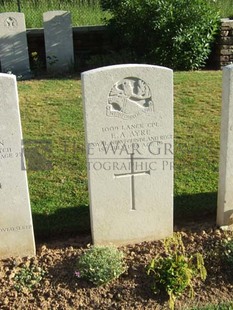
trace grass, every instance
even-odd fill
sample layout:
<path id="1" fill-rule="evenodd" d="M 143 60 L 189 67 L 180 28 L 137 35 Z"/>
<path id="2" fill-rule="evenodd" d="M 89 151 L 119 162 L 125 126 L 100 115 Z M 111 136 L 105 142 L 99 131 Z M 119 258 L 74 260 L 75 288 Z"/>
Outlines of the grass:
<path id="1" fill-rule="evenodd" d="M 20 6 L 21 12 L 25 13 L 26 27 L 29 28 L 39 28 L 43 27 L 43 13 L 48 11 L 57 10 L 63 10 L 71 12 L 72 24 L 73 26 L 92 25 L 96 25 L 103 24 L 103 19 L 108 18 L 109 14 L 102 11 L 100 7 L 99 1 L 94 0 L 90 1 L 84 0 L 83 1 L 77 0 L 64 1 L 54 0 L 46 1 L 48 0 L 42 0 L 38 1 L 34 0 L 29 1 L 27 0 L 20 0 Z M 17 1 L 13 0 L 7 1 L 0 1 L 0 12 L 14 12 L 18 11 Z"/>
<path id="2" fill-rule="evenodd" d="M 219 9 L 222 18 L 223 17 L 233 17 L 233 0 L 209 0 L 213 5 Z"/>
<path id="3" fill-rule="evenodd" d="M 229 303 L 222 303 L 218 305 L 207 305 L 204 307 L 195 307 L 191 309 L 188 310 L 233 310 L 233 303 L 231 302 Z"/>
<path id="4" fill-rule="evenodd" d="M 57 0 L 49 0 L 51 1 L 43 0 L 38 1 L 36 0 L 20 0 L 20 10 L 25 14 L 26 26 L 28 28 L 39 28 L 43 27 L 43 22 L 42 17 L 44 12 L 54 10 L 63 10 L 71 12 L 72 22 L 73 26 L 92 25 L 96 25 L 103 24 L 105 19 L 110 17 L 109 13 L 103 12 L 100 6 L 100 0 L 71 0 L 67 1 Z M 208 0 L 213 6 L 217 7 L 220 12 L 221 17 L 233 17 L 233 0 Z M 18 8 L 17 1 L 13 0 L 3 1 L 5 0 L 0 0 L 0 12 L 17 12 Z"/>
<path id="5" fill-rule="evenodd" d="M 179 72 L 175 73 L 175 137 L 175 191 L 176 201 L 175 199 L 176 214 L 178 215 L 184 212 L 188 215 L 192 213 L 192 209 L 203 214 L 216 206 L 216 196 L 218 177 L 219 147 L 220 111 L 221 97 L 221 72 L 208 72 L 199 71 L 195 72 Z"/>
<path id="6" fill-rule="evenodd" d="M 87 178 L 85 156 L 84 135 L 81 90 L 81 81 L 77 78 L 35 80 L 18 82 L 19 90 L 21 114 L 26 150 L 31 201 L 36 236 L 46 236 L 68 232 L 73 233 L 89 231 L 89 220 Z M 176 72 L 174 76 L 175 90 L 175 187 L 174 191 L 176 216 L 189 217 L 195 218 L 199 213 L 203 218 L 203 214 L 215 214 L 216 208 L 216 197 L 218 177 L 220 115 L 221 93 L 221 79 L 222 73 L 218 71 Z"/>
<path id="7" fill-rule="evenodd" d="M 72 79 L 52 80 L 30 81 L 19 83 L 19 87 L 22 123 L 25 130 L 24 135 L 27 159 L 29 171 L 28 170 L 30 192 L 35 225 L 37 234 L 41 235 L 59 232 L 77 230 L 85 231 L 89 229 L 87 182 L 85 156 L 83 120 L 81 98 L 81 88 L 80 81 Z"/>

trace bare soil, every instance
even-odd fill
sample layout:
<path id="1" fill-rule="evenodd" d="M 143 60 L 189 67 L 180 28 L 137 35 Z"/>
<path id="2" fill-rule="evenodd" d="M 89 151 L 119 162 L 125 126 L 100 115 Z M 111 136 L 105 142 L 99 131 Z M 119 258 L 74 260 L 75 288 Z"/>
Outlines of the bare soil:
<path id="1" fill-rule="evenodd" d="M 152 292 L 150 280 L 146 274 L 145 268 L 156 255 L 164 251 L 161 241 L 148 242 L 122 247 L 129 270 L 118 279 L 104 286 L 97 287 L 75 276 L 75 266 L 79 257 L 91 242 L 91 237 L 88 235 L 58 240 L 52 240 L 38 244 L 36 257 L 13 258 L 0 261 L 0 309 L 78 309 L 82 310 L 89 309 L 157 309 L 167 309 L 167 295 L 156 295 Z M 208 274 L 206 281 L 202 283 L 197 281 L 194 285 L 195 293 L 194 299 L 190 299 L 188 291 L 176 301 L 176 309 L 186 309 L 195 305 L 216 304 L 220 302 L 233 300 L 233 270 L 227 266 L 222 258 L 222 249 L 219 245 L 221 240 L 233 237 L 232 232 L 224 232 L 216 228 L 212 222 L 203 224 L 189 223 L 188 225 L 176 227 L 176 231 L 180 231 L 188 253 L 192 254 L 198 251 L 203 253 Z M 41 268 L 46 272 L 39 284 L 31 289 L 26 287 L 19 291 L 16 287 L 15 275 L 24 265 L 28 266 L 33 265 Z"/>

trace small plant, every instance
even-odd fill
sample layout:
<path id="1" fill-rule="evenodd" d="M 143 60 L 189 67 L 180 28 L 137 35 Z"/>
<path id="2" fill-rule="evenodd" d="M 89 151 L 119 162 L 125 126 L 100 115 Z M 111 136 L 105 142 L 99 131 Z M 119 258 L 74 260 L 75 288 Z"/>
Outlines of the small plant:
<path id="1" fill-rule="evenodd" d="M 34 62 L 37 62 L 38 60 L 38 53 L 37 52 L 33 52 L 32 51 L 31 56 Z"/>
<path id="2" fill-rule="evenodd" d="M 35 71 L 33 72 L 37 74 L 43 70 L 43 65 L 42 61 L 41 61 L 39 56 L 37 52 L 35 51 L 33 52 L 31 52 L 31 58 L 32 70 Z"/>
<path id="3" fill-rule="evenodd" d="M 93 283 L 98 286 L 109 282 L 119 277 L 123 273 L 126 271 L 126 267 L 123 261 L 123 253 L 113 246 L 109 247 L 105 246 L 93 246 L 88 249 L 80 258 L 77 264 L 78 271 L 74 272 L 77 277 L 85 278 Z"/>
<path id="4" fill-rule="evenodd" d="M 225 249 L 224 253 L 226 258 L 226 262 L 230 265 L 228 266 L 233 269 L 233 240 L 230 238 L 229 238 L 225 240 Z"/>
<path id="5" fill-rule="evenodd" d="M 28 267 L 26 266 L 21 267 L 21 269 L 16 273 L 14 277 L 15 285 L 14 284 L 15 287 L 18 291 L 31 290 L 37 286 L 42 279 L 45 273 L 45 271 L 41 269 L 41 268 L 34 265 L 32 265 Z"/>
<path id="6" fill-rule="evenodd" d="M 189 257 L 186 253 L 184 245 L 181 238 L 180 234 L 176 234 L 173 238 L 165 239 L 164 244 L 166 257 L 157 257 L 151 261 L 150 265 L 147 268 L 147 274 L 153 276 L 153 284 L 152 288 L 155 294 L 164 291 L 168 294 L 169 298 L 169 305 L 170 309 L 174 309 L 175 303 L 176 298 L 182 294 L 188 286 L 190 290 L 190 297 L 193 297 L 194 292 L 193 288 L 192 283 L 195 278 L 199 276 L 203 280 L 205 280 L 207 275 L 202 255 L 199 253 Z"/>

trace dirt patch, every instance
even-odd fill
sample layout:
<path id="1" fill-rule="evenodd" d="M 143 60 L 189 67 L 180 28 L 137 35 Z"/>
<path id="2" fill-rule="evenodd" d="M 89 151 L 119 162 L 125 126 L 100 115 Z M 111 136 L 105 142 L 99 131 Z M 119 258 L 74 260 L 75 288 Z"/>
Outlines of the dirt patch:
<path id="1" fill-rule="evenodd" d="M 150 282 L 145 272 L 145 267 L 155 256 L 163 251 L 163 247 L 161 241 L 148 242 L 122 247 L 129 270 L 117 280 L 104 286 L 96 287 L 85 281 L 77 278 L 74 273 L 77 259 L 85 250 L 92 238 L 88 235 L 59 241 L 55 240 L 37 245 L 37 257 L 10 259 L 0 261 L 0 309 L 78 309 L 82 310 L 89 309 L 167 309 L 167 297 L 154 295 L 150 288 Z M 195 295 L 193 300 L 189 298 L 188 292 L 177 300 L 176 309 L 181 309 L 195 305 L 214 303 L 232 300 L 233 284 L 233 269 L 229 269 L 221 259 L 218 245 L 223 238 L 231 238 L 233 233 L 226 233 L 216 228 L 211 223 L 203 224 L 190 223 L 184 227 L 176 227 L 176 231 L 181 231 L 184 243 L 189 253 L 199 252 L 203 253 L 208 274 L 205 283 L 195 283 Z M 43 269 L 46 273 L 38 286 L 30 290 L 26 289 L 20 291 L 16 290 L 14 277 L 18 270 L 26 264 L 28 266 L 32 264 Z"/>

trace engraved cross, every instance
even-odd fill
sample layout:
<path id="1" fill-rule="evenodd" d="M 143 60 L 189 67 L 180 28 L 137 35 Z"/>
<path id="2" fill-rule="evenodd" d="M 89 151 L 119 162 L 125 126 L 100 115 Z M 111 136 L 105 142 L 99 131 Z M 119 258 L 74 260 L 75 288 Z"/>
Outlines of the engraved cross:
<path id="1" fill-rule="evenodd" d="M 135 172 L 134 169 L 134 157 L 133 159 L 134 153 L 130 154 L 130 162 L 131 170 L 129 173 L 115 174 L 114 175 L 115 178 L 130 177 L 131 185 L 131 210 L 136 210 L 135 203 L 135 178 L 136 176 L 145 175 L 150 175 L 150 170 L 145 171 L 141 171 Z"/>

